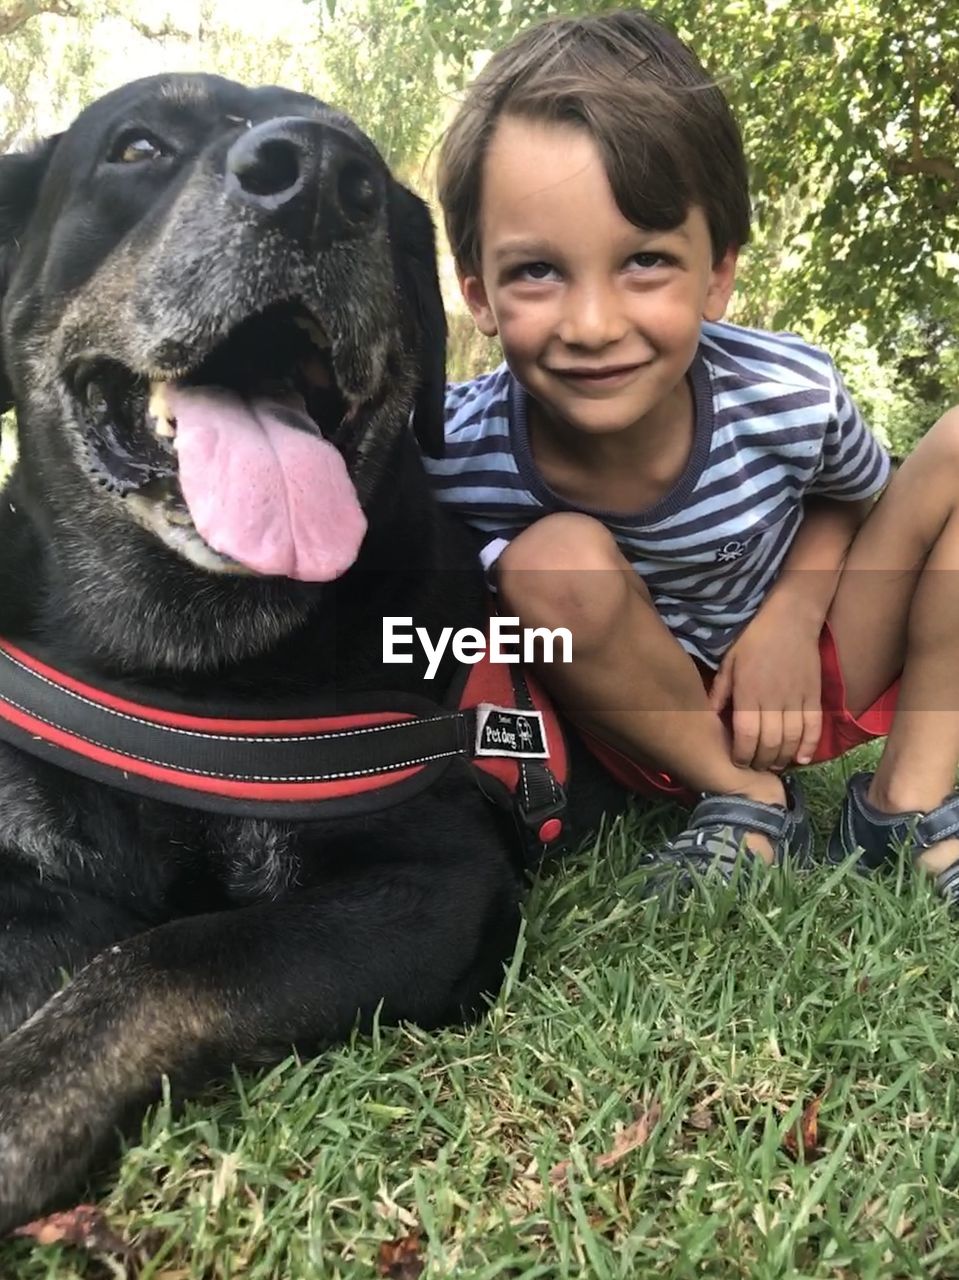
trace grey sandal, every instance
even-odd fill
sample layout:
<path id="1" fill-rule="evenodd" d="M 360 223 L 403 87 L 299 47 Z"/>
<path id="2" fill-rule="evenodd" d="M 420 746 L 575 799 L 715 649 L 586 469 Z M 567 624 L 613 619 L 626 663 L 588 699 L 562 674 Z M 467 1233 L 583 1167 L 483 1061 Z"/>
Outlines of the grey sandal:
<path id="1" fill-rule="evenodd" d="M 959 835 L 959 792 L 953 792 L 942 804 L 926 812 L 886 813 L 876 809 L 866 798 L 873 773 L 863 772 L 850 777 L 839 819 L 828 841 L 826 859 L 834 864 L 858 852 L 858 868 L 866 873 L 877 870 L 887 863 L 901 846 L 911 847 L 914 856 L 944 840 Z M 939 873 L 932 873 L 937 892 L 953 907 L 959 907 L 959 860 Z"/>
<path id="2" fill-rule="evenodd" d="M 786 807 L 762 803 L 739 795 L 705 794 L 691 812 L 689 821 L 684 830 L 661 849 L 643 854 L 643 864 L 651 869 L 646 889 L 648 896 L 682 895 L 692 890 L 698 879 L 717 874 L 727 884 L 732 882 L 737 869 L 766 864 L 744 844 L 748 834 L 755 833 L 767 836 L 773 845 L 773 865 L 781 865 L 786 861 L 805 867 L 811 864 L 813 836 L 802 790 L 795 779 L 783 776 L 787 802 Z"/>

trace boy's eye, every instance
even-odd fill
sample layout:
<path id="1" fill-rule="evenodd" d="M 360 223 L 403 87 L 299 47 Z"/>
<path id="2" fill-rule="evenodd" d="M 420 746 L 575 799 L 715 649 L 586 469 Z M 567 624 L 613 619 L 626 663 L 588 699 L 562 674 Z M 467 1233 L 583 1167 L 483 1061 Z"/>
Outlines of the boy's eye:
<path id="1" fill-rule="evenodd" d="M 650 251 L 633 254 L 629 262 L 646 270 L 660 266 L 667 265 L 670 260 L 663 253 Z"/>
<path id="2" fill-rule="evenodd" d="M 538 261 L 523 264 L 517 267 L 515 275 L 519 278 L 523 278 L 531 280 L 545 280 L 555 271 L 554 267 L 550 264 L 544 261 Z"/>

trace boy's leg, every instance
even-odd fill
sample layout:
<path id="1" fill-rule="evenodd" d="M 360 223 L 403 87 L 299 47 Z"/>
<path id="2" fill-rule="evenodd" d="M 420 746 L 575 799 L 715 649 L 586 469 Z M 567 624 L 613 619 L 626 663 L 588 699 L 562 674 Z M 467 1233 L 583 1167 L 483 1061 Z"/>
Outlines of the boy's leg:
<path id="1" fill-rule="evenodd" d="M 744 796 L 766 804 L 782 806 L 787 802 L 782 781 L 775 773 L 742 768 L 732 762 L 728 734 L 709 703 L 697 666 L 665 627 L 642 581 L 625 560 L 605 527 L 590 517 L 571 513 L 542 518 L 512 541 L 497 565 L 497 582 L 504 612 L 518 616 L 525 627 L 567 627 L 573 636 L 573 662 L 538 666 L 538 674 L 572 719 L 635 760 L 665 772 L 694 791 Z M 747 837 L 749 849 L 770 861 L 773 853 L 769 840 L 760 834 Z"/>
<path id="2" fill-rule="evenodd" d="M 959 410 L 953 409 L 934 426 L 903 465 L 857 535 L 849 553 L 829 616 L 846 685 L 848 708 L 857 716 L 873 703 L 902 671 L 897 710 L 886 746 L 866 799 L 882 813 L 926 812 L 937 807 L 953 789 L 959 753 Z M 959 840 L 950 838 L 923 852 L 919 861 L 929 870 L 938 871 L 959 859 Z"/>

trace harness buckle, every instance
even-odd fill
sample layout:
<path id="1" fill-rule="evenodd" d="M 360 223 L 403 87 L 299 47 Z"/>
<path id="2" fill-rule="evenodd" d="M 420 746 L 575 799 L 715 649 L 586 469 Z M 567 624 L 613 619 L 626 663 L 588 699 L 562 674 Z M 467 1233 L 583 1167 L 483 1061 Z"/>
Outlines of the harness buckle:
<path id="1" fill-rule="evenodd" d="M 527 853 L 527 861 L 535 866 L 546 853 L 560 853 L 568 849 L 567 824 L 568 798 L 565 788 L 544 767 L 543 772 L 549 774 L 554 799 L 547 803 L 525 807 L 519 797 L 519 791 L 514 804 L 514 813 L 517 827 Z"/>

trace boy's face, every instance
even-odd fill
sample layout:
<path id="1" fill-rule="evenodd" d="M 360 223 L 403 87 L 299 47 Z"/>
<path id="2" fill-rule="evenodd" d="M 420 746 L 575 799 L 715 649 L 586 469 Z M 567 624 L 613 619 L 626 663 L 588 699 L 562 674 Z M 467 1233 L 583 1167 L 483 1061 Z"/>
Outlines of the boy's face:
<path id="1" fill-rule="evenodd" d="M 698 346 L 701 321 L 722 318 L 734 284 L 736 253 L 732 249 L 715 265 L 705 213 L 694 205 L 682 225 L 665 232 L 640 230 L 623 216 L 615 202 L 597 145 L 583 128 L 504 116 L 498 124 L 485 159 L 480 231 L 482 248 L 481 274 L 459 277 L 464 297 L 482 333 L 499 336 L 510 368 L 547 417 L 586 433 L 603 434 L 627 430 L 666 412 L 685 395 L 684 380 Z"/>

